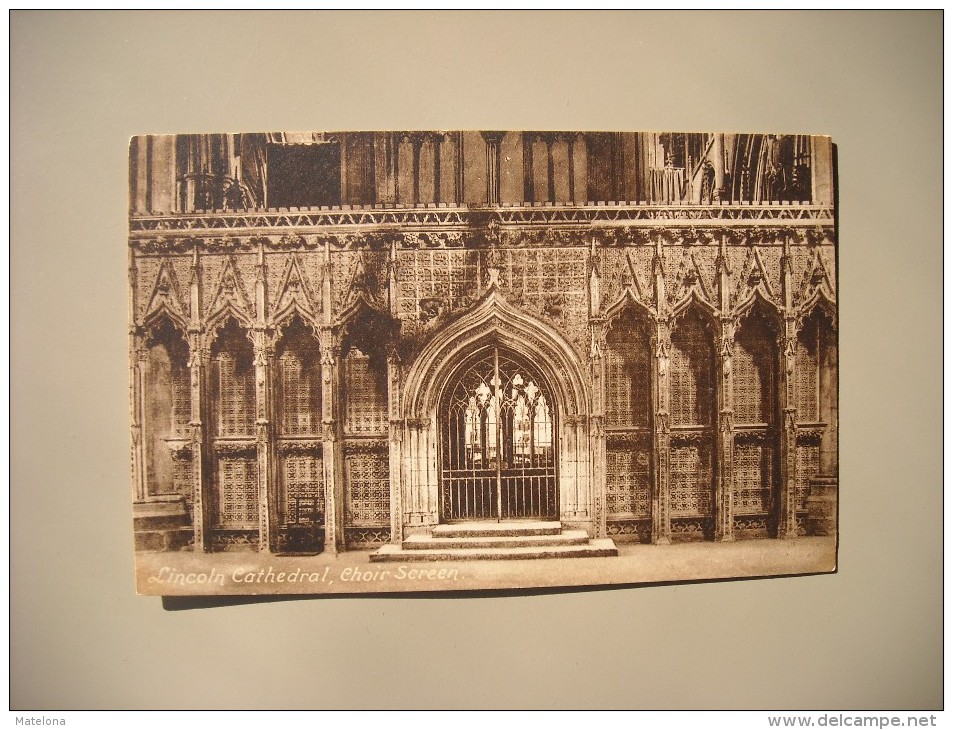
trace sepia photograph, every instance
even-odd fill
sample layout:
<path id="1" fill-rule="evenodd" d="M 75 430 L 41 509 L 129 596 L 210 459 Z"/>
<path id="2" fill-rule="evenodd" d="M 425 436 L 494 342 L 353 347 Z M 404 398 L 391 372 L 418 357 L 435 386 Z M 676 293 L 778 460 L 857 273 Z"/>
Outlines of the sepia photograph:
<path id="1" fill-rule="evenodd" d="M 796 134 L 670 132 L 394 131 L 137 135 L 129 146 L 129 317 L 132 501 L 138 592 L 171 595 L 475 590 L 672 582 L 831 572 L 836 569 L 838 460 L 837 260 L 834 149 L 829 137 Z"/>
<path id="2" fill-rule="evenodd" d="M 411 711 L 512 710 L 575 711 L 546 721 L 579 724 L 583 712 L 630 711 L 629 723 L 750 727 L 941 724 L 944 693 L 943 304 L 943 13 L 939 11 L 389 11 L 12 11 L 10 15 L 10 282 L 9 713 L 12 724 L 87 725 L 101 713 L 123 710 L 146 728 L 218 711 L 233 730 L 252 724 L 325 721 L 316 712 Z"/>

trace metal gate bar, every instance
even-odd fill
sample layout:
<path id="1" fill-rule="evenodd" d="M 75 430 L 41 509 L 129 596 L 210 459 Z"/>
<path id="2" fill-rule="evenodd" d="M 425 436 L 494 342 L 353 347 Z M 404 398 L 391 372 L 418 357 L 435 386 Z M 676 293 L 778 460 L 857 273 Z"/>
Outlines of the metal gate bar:
<path id="1" fill-rule="evenodd" d="M 451 386 L 441 407 L 442 433 L 441 477 L 443 481 L 443 518 L 448 520 L 556 518 L 557 513 L 554 410 L 544 384 L 533 368 L 502 353 L 496 347 L 462 371 Z"/>

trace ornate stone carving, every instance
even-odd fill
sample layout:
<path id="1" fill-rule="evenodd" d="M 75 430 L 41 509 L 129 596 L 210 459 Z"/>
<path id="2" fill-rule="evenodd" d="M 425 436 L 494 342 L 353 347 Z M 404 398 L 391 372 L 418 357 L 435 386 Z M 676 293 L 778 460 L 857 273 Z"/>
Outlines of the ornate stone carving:
<path id="1" fill-rule="evenodd" d="M 171 458 L 175 461 L 187 461 L 191 459 L 193 451 L 191 441 L 184 439 L 165 439 L 165 443 L 169 449 Z"/>
<path id="2" fill-rule="evenodd" d="M 240 457 L 238 456 L 252 457 L 256 455 L 257 451 L 257 445 L 255 441 L 217 441 L 214 446 L 215 453 L 220 456 L 227 456 Z"/>
<path id="3" fill-rule="evenodd" d="M 206 321 L 213 326 L 222 323 L 230 315 L 236 318 L 240 323 L 248 327 L 254 318 L 255 309 L 251 299 L 245 288 L 233 257 L 226 257 L 211 299 L 207 308 Z"/>
<path id="4" fill-rule="evenodd" d="M 733 411 L 729 410 L 722 410 L 719 414 L 719 424 L 721 432 L 726 435 L 731 434 L 733 427 Z"/>
<path id="5" fill-rule="evenodd" d="M 744 443 L 763 443 L 772 439 L 776 436 L 776 432 L 771 429 L 761 428 L 757 429 L 745 428 L 740 428 L 734 431 L 735 442 L 739 444 Z"/>
<path id="6" fill-rule="evenodd" d="M 307 278 L 302 271 L 302 266 L 298 255 L 292 254 L 286 260 L 283 272 L 273 299 L 273 313 L 270 321 L 277 322 L 286 322 L 295 312 L 305 320 L 315 326 L 321 309 L 320 298 L 316 297 L 312 290 Z"/>
<path id="7" fill-rule="evenodd" d="M 604 438 L 606 434 L 604 416 L 595 415 L 590 417 L 590 435 L 595 438 Z"/>
<path id="8" fill-rule="evenodd" d="M 381 439 L 375 439 L 371 440 L 347 440 L 344 445 L 343 450 L 345 455 L 375 453 L 386 453 L 388 446 L 388 441 Z"/>
<path id="9" fill-rule="evenodd" d="M 194 248 L 201 247 L 202 243 L 201 239 L 193 236 L 154 236 L 130 240 L 130 245 L 136 250 L 144 254 L 183 254 L 191 252 Z"/>
<path id="10" fill-rule="evenodd" d="M 187 299 L 183 297 L 174 268 L 169 260 L 165 258 L 161 261 L 150 295 L 147 300 L 143 321 L 149 323 L 155 322 L 165 314 L 178 328 L 184 329 L 189 318 L 189 308 L 186 303 Z"/>
<path id="11" fill-rule="evenodd" d="M 560 206 L 549 208 L 515 206 L 501 210 L 495 215 L 501 224 L 575 224 L 586 226 L 603 222 L 612 224 L 663 221 L 700 227 L 729 225 L 733 228 L 748 222 L 763 226 L 765 221 L 776 221 L 819 241 L 832 240 L 833 210 L 829 206 L 817 205 L 772 206 L 768 205 L 721 205 L 687 208 L 680 206 L 663 206 L 591 205 L 584 208 L 568 208 Z M 130 219 L 130 238 L 158 240 L 156 236 L 140 235 L 166 231 L 234 231 L 244 229 L 293 229 L 304 234 L 331 227 L 350 226 L 369 226 L 451 227 L 469 224 L 475 214 L 465 208 L 413 209 L 382 209 L 369 205 L 336 209 L 277 212 L 200 213 L 187 216 L 133 215 Z"/>
<path id="12" fill-rule="evenodd" d="M 251 251 L 254 247 L 249 238 L 230 235 L 232 236 L 207 237 L 202 242 L 202 249 L 209 253 L 234 253 L 240 251 Z"/>
<path id="13" fill-rule="evenodd" d="M 278 444 L 278 451 L 282 456 L 289 455 L 320 455 L 323 450 L 323 443 L 319 441 L 309 440 L 281 440 Z"/>
<path id="14" fill-rule="evenodd" d="M 641 446 L 647 448 L 651 438 L 649 431 L 647 429 L 643 431 L 625 431 L 609 430 L 605 432 L 607 446 L 614 448 Z"/>
<path id="15" fill-rule="evenodd" d="M 826 424 L 806 426 L 802 424 L 797 426 L 797 444 L 818 444 L 826 432 Z"/>
<path id="16" fill-rule="evenodd" d="M 422 323 L 427 323 L 439 317 L 443 312 L 446 305 L 445 300 L 439 297 L 429 297 L 418 300 L 419 310 L 419 318 Z"/>
<path id="17" fill-rule="evenodd" d="M 795 408 L 789 407 L 784 409 L 783 417 L 785 430 L 792 433 L 796 432 L 797 427 L 796 418 L 797 413 Z"/>
<path id="18" fill-rule="evenodd" d="M 711 429 L 702 429 L 682 430 L 676 429 L 670 431 L 671 437 L 671 441 L 673 445 L 697 444 L 709 444 L 712 436 Z"/>
<path id="19" fill-rule="evenodd" d="M 669 303 L 674 309 L 678 309 L 685 302 L 693 297 L 698 300 L 705 303 L 711 309 L 715 309 L 715 300 L 708 281 L 701 271 L 694 251 L 690 250 L 683 255 L 669 297 Z"/>

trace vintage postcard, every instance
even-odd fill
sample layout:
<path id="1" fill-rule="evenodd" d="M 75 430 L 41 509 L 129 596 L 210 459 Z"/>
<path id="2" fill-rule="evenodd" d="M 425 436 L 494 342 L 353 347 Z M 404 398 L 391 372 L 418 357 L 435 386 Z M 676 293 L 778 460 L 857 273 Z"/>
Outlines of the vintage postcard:
<path id="1" fill-rule="evenodd" d="M 155 596 L 484 590 L 683 581 L 828 572 L 836 569 L 838 454 L 837 255 L 833 147 L 828 137 L 792 134 L 629 132 L 380 131 L 190 134 L 135 137 L 130 143 L 129 320 L 132 494 L 137 590 Z"/>

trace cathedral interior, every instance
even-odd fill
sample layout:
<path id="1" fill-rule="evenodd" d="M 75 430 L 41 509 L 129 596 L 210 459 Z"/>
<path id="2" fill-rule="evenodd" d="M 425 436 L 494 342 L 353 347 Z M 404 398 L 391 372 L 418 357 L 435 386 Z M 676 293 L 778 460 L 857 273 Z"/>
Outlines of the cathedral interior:
<path id="1" fill-rule="evenodd" d="M 439 526 L 479 521 L 553 521 L 597 539 L 653 544 L 834 535 L 837 528 L 837 303 L 834 156 L 829 138 L 786 134 L 591 132 L 410 131 L 136 136 L 130 143 L 129 316 L 132 493 L 138 551 L 262 551 L 280 554 L 332 553 L 395 544 Z"/>

